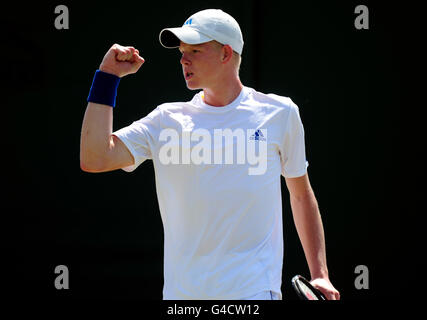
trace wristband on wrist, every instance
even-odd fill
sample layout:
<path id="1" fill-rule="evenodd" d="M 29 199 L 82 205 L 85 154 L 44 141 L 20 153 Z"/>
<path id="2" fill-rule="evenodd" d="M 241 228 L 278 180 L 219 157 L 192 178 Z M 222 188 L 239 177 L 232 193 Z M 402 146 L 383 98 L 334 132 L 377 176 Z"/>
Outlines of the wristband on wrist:
<path id="1" fill-rule="evenodd" d="M 115 75 L 98 70 L 96 70 L 87 100 L 87 102 L 90 102 L 107 105 L 113 107 L 115 107 L 117 93 L 117 89 L 121 78 Z"/>

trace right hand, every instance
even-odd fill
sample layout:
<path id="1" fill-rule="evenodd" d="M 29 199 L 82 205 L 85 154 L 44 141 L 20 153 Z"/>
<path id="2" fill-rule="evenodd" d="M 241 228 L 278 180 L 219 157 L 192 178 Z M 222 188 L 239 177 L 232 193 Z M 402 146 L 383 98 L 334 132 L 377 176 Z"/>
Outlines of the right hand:
<path id="1" fill-rule="evenodd" d="M 117 44 L 114 44 L 108 51 L 104 57 L 99 68 L 100 71 L 106 72 L 117 76 L 122 77 L 126 75 L 136 73 L 145 61 L 140 55 L 139 57 L 139 51 L 133 47 L 129 46 L 125 47 Z"/>

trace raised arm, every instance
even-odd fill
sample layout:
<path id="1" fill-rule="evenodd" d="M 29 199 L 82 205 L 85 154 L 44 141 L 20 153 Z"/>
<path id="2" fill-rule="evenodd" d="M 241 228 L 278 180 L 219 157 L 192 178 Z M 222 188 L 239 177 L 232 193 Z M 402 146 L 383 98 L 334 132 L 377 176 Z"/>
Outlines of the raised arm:
<path id="1" fill-rule="evenodd" d="M 302 244 L 311 275 L 311 284 L 322 291 L 329 300 L 335 300 L 340 298 L 339 293 L 330 282 L 326 260 L 326 254 L 324 232 L 323 226 L 317 202 L 309 181 L 308 174 L 295 178 L 286 178 L 286 182 L 290 195 L 291 205 L 295 224 L 300 240 Z"/>
<path id="2" fill-rule="evenodd" d="M 116 170 L 134 164 L 133 157 L 123 142 L 112 134 L 113 130 L 113 108 L 111 105 L 89 102 L 87 106 L 82 125 L 80 151 L 80 166 L 83 171 L 90 172 L 102 172 Z M 126 47 L 115 44 L 108 50 L 98 70 L 115 76 L 121 78 L 129 74 L 136 73 L 144 62 L 143 58 L 139 56 L 139 51 L 132 47 Z"/>

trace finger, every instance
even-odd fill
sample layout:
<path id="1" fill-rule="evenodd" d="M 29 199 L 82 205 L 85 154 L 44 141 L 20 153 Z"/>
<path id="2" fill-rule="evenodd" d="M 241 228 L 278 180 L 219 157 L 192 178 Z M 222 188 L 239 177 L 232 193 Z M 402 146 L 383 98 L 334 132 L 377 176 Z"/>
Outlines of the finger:
<path id="1" fill-rule="evenodd" d="M 327 300 L 336 300 L 335 291 L 333 290 L 316 285 L 313 286 L 318 290 L 324 295 Z"/>
<path id="2" fill-rule="evenodd" d="M 329 301 L 330 300 L 340 300 L 340 296 L 339 292 L 334 290 L 335 291 L 327 291 L 327 295 L 326 295 Z"/>
<path id="3" fill-rule="evenodd" d="M 128 51 L 127 60 L 131 62 L 134 62 L 138 60 L 136 56 L 135 55 L 135 54 L 138 55 L 137 51 L 134 47 L 130 46 L 126 48 L 128 49 Z"/>
<path id="4" fill-rule="evenodd" d="M 326 289 L 322 288 L 318 288 L 319 292 L 320 290 L 326 298 L 328 300 L 335 300 L 335 298 L 334 294 L 330 291 Z"/>
<path id="5" fill-rule="evenodd" d="M 143 63 L 145 62 L 144 58 L 143 58 L 140 56 L 138 55 L 140 54 L 135 51 L 132 57 L 132 59 L 134 62 L 138 62 Z"/>
<path id="6" fill-rule="evenodd" d="M 129 61 L 132 57 L 133 54 L 131 49 L 128 47 L 120 47 L 122 48 L 117 48 L 116 53 L 117 51 L 116 58 L 117 60 L 122 61 Z"/>
<path id="7" fill-rule="evenodd" d="M 336 300 L 340 300 L 340 293 L 337 291 L 335 294 L 335 298 Z"/>
<path id="8" fill-rule="evenodd" d="M 125 61 L 126 59 L 127 54 L 125 50 L 121 49 L 116 52 L 116 59 L 119 61 Z"/>
<path id="9" fill-rule="evenodd" d="M 134 69 L 135 71 L 133 72 L 137 72 L 142 65 L 145 61 L 143 58 L 138 55 L 133 57 L 135 57 L 134 63 L 133 61 Z"/>
<path id="10" fill-rule="evenodd" d="M 128 52 L 130 55 L 129 59 L 130 58 L 133 57 L 134 54 L 136 50 L 134 47 L 127 47 L 128 51 Z"/>
<path id="11" fill-rule="evenodd" d="M 331 293 L 333 294 L 328 294 L 327 297 L 328 300 L 336 300 L 335 294 Z"/>

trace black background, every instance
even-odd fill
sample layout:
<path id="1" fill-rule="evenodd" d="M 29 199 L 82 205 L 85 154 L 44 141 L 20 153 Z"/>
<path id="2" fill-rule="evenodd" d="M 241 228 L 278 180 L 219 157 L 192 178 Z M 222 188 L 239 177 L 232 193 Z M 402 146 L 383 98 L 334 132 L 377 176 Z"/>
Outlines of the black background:
<path id="1" fill-rule="evenodd" d="M 125 2 L 62 2 L 46 4 L 12 4 L 2 12 L 2 67 L 4 76 L 2 158 L 2 278 L 10 297 L 18 299 L 109 299 L 158 300 L 162 298 L 163 274 L 163 230 L 158 208 L 152 162 L 147 161 L 131 174 L 120 171 L 98 174 L 83 173 L 79 166 L 79 148 L 81 124 L 93 75 L 112 43 L 135 46 L 146 61 L 138 73 L 122 79 L 114 115 L 114 130 L 120 128 L 146 115 L 160 103 L 189 100 L 196 93 L 186 89 L 182 76 L 178 50 L 165 50 L 158 41 L 158 33 L 165 27 L 179 26 L 192 14 L 201 9 L 220 8 L 234 16 L 241 26 L 245 42 L 240 76 L 244 84 L 262 92 L 289 96 L 298 104 L 305 129 L 310 179 L 319 203 L 326 234 L 328 264 L 331 280 L 341 293 L 343 300 L 365 300 L 405 297 L 405 281 L 390 281 L 394 276 L 420 272 L 425 263 L 418 260 L 410 246 L 406 226 L 407 211 L 400 209 L 404 190 L 402 160 L 406 146 L 399 142 L 402 129 L 400 118 L 403 82 L 400 65 L 400 42 L 397 34 L 398 8 L 390 5 L 351 1 L 247 1 Z M 286 188 L 283 182 L 285 255 L 282 287 L 284 299 L 296 300 L 289 281 L 295 273 L 310 276 L 293 223 Z M 70 290 L 56 290 L 54 285 L 56 265 L 67 265 L 70 273 Z M 356 30 L 354 9 L 360 3 L 369 7 L 369 30 Z M 69 30 L 56 30 L 54 8 L 60 4 L 68 5 L 69 13 Z M 369 290 L 357 290 L 354 285 L 356 265 L 366 265 L 369 269 Z"/>

